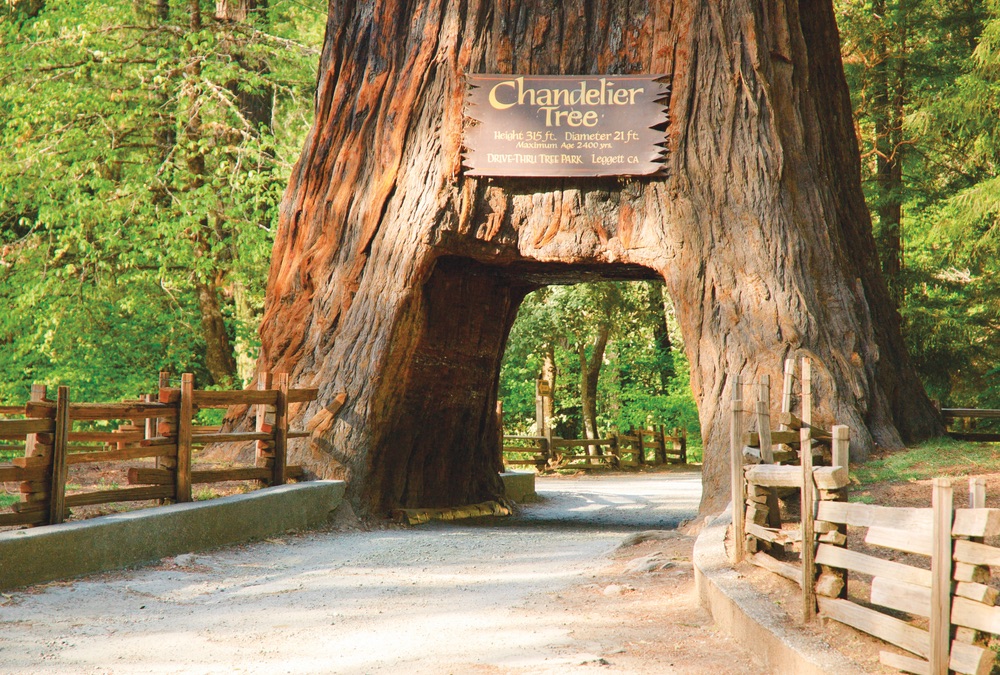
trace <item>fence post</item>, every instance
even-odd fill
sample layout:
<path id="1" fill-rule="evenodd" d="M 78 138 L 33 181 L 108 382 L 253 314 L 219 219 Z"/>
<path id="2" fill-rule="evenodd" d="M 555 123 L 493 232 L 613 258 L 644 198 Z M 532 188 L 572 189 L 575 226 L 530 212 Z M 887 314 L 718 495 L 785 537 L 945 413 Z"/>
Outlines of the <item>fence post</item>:
<path id="1" fill-rule="evenodd" d="M 930 675 L 948 675 L 950 656 L 950 633 L 952 559 L 953 551 L 952 543 L 953 491 L 950 479 L 937 477 L 934 481 L 932 502 L 933 516 L 933 551 L 931 561 L 932 580 L 930 626 Z"/>
<path id="2" fill-rule="evenodd" d="M 192 447 L 192 430 L 194 411 L 193 397 L 194 385 L 193 373 L 184 373 L 181 380 L 180 399 L 178 406 L 177 435 L 177 454 L 175 472 L 175 501 L 179 503 L 192 501 L 191 471 Z"/>
<path id="3" fill-rule="evenodd" d="M 740 376 L 736 375 L 733 379 L 732 392 L 731 425 L 731 479 L 733 536 L 732 559 L 733 565 L 742 562 L 746 554 L 745 529 L 745 491 L 742 448 L 742 382 Z"/>
<path id="4" fill-rule="evenodd" d="M 832 465 L 836 467 L 840 466 L 849 469 L 849 458 L 850 428 L 846 425 L 835 425 L 832 429 Z M 836 570 L 843 582 L 843 586 L 839 594 L 841 598 L 847 599 L 848 570 L 845 568 Z M 849 498 L 849 485 L 838 490 L 836 501 L 846 502 Z M 848 533 L 846 524 L 841 524 L 837 526 L 839 532 L 846 538 Z"/>
<path id="5" fill-rule="evenodd" d="M 969 482 L 969 508 L 986 508 L 985 479 L 981 477 L 970 477 Z"/>
<path id="6" fill-rule="evenodd" d="M 41 434 L 33 433 L 26 435 L 25 456 L 27 462 L 31 462 L 30 457 L 50 465 L 53 445 L 53 434 Z M 23 503 L 37 506 L 44 503 L 50 499 L 51 489 L 51 481 L 23 481 L 20 486 L 21 498 Z M 47 402 L 47 387 L 43 384 L 33 384 L 31 387 L 30 402 Z M 37 413 L 33 412 L 32 416 L 37 418 L 54 419 L 55 410 L 50 408 L 40 408 Z"/>
<path id="7" fill-rule="evenodd" d="M 758 424 L 758 433 L 762 462 L 773 465 L 774 461 L 771 438 L 770 417 L 769 413 L 770 407 L 770 386 L 769 375 L 761 375 L 758 391 L 758 396 L 756 404 L 756 413 Z"/>
<path id="8" fill-rule="evenodd" d="M 65 516 L 65 496 L 68 468 L 66 459 L 68 438 L 71 424 L 69 412 L 69 389 L 65 386 L 60 386 L 57 391 L 57 395 L 53 449 L 50 466 L 51 470 L 49 497 L 49 524 L 58 524 L 64 522 Z"/>
<path id="9" fill-rule="evenodd" d="M 638 441 L 638 451 L 636 456 L 637 460 L 637 466 L 641 466 L 646 463 L 645 452 L 644 437 L 641 426 L 635 433 Z"/>
<path id="10" fill-rule="evenodd" d="M 812 401 L 811 384 L 811 363 L 806 357 L 802 359 L 802 418 L 804 423 L 800 431 L 800 459 L 803 475 L 803 481 L 801 493 L 801 507 L 802 556 L 803 622 L 810 622 L 816 615 L 816 605 L 815 582 L 816 575 L 815 556 L 814 497 L 815 493 L 811 436 L 811 405 Z"/>
<path id="11" fill-rule="evenodd" d="M 255 466 L 263 468 L 272 468 L 273 464 L 268 465 L 273 456 L 273 446 L 270 441 L 258 440 L 255 445 Z M 274 427 L 267 419 L 270 407 L 266 404 L 260 404 L 256 406 L 255 431 L 260 433 L 269 431 Z M 263 391 L 272 389 L 272 373 L 265 371 L 258 374 L 257 389 Z M 265 480 L 261 482 L 266 485 L 269 481 Z"/>
<path id="12" fill-rule="evenodd" d="M 281 485 L 285 483 L 285 474 L 287 455 L 287 441 L 289 424 L 288 415 L 288 400 L 289 378 L 288 373 L 279 373 L 276 378 L 276 382 L 278 390 L 275 413 L 274 438 L 274 463 L 272 469 L 272 485 Z"/>
<path id="13" fill-rule="evenodd" d="M 781 413 L 790 413 L 792 401 L 792 390 L 794 374 L 795 361 L 791 358 L 787 358 L 784 363 L 782 400 L 781 409 Z M 778 428 L 782 430 L 787 430 L 787 425 L 781 423 Z"/>

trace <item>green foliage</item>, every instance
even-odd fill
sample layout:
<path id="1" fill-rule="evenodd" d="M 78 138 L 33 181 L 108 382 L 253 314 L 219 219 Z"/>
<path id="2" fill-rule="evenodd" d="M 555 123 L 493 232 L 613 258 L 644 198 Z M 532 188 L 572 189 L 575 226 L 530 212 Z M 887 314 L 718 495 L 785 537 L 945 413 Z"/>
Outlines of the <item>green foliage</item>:
<path id="1" fill-rule="evenodd" d="M 864 184 L 877 235 L 883 234 L 885 205 L 894 200 L 901 203 L 904 269 L 897 283 L 905 338 L 929 394 L 947 406 L 1000 407 L 1000 342 L 995 338 L 1000 324 L 1000 240 L 996 234 L 1000 216 L 1000 99 L 1000 2 L 974 3 L 886 0 L 838 0 L 837 7 L 845 66 L 852 92 L 862 154 Z M 897 182 L 878 175 L 890 157 L 901 164 Z M 878 236 L 882 258 L 893 255 Z"/>
<path id="2" fill-rule="evenodd" d="M 500 396 L 504 404 L 506 433 L 532 433 L 535 414 L 535 379 L 541 372 L 546 352 L 551 350 L 557 371 L 555 395 L 554 431 L 564 437 L 582 437 L 579 347 L 587 353 L 601 321 L 610 323 L 611 330 L 598 385 L 598 425 L 604 432 L 614 427 L 622 431 L 650 423 L 685 427 L 698 449 L 698 418 L 689 383 L 689 368 L 671 306 L 664 307 L 662 285 L 651 282 L 601 283 L 547 287 L 526 297 L 511 332 L 501 371 Z"/>
<path id="3" fill-rule="evenodd" d="M 158 370 L 194 371 L 200 386 L 218 379 L 206 363 L 205 298 L 216 304 L 237 352 L 256 355 L 256 336 L 278 203 L 308 125 L 317 51 L 323 24 L 320 16 L 283 2 L 243 23 L 215 21 L 205 2 L 197 29 L 189 3 L 171 5 L 167 16 L 154 16 L 153 5 L 49 0 L 34 16 L 11 5 L 0 16 L 0 191 L 0 304 L 9 310 L 0 314 L 0 400 L 23 401 L 32 382 L 68 384 L 76 397 L 107 400 L 154 389 Z M 255 121 L 251 100 L 267 102 L 272 116 Z"/>

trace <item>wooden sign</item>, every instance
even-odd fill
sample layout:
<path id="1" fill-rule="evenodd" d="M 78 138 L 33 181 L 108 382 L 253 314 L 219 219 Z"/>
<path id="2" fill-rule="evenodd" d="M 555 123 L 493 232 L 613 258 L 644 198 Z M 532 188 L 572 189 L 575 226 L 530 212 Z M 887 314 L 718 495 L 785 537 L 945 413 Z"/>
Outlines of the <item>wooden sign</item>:
<path id="1" fill-rule="evenodd" d="M 537 177 L 648 175 L 660 170 L 663 161 L 665 136 L 662 126 L 668 121 L 664 102 L 669 86 L 656 81 L 664 76 L 646 75 L 609 76 L 470 75 L 467 100 L 464 165 L 469 176 L 514 176 Z"/>

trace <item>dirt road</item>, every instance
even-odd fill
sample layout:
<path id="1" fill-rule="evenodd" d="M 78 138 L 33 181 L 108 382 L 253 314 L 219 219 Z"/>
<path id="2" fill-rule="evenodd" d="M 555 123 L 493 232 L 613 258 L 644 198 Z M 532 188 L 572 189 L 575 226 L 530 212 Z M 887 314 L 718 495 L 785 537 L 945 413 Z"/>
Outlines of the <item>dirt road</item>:
<path id="1" fill-rule="evenodd" d="M 32 588 L 0 597 L 0 673 L 557 673 L 760 673 L 749 654 L 713 630 L 710 618 L 697 605 L 691 580 L 689 536 L 675 535 L 616 549 L 625 536 L 642 530 L 670 529 L 695 515 L 700 493 L 700 476 L 692 471 L 627 476 L 538 479 L 542 503 L 525 507 L 518 517 L 471 524 L 431 524 L 414 528 L 309 533 L 203 554 L 179 556 L 151 567 Z"/>

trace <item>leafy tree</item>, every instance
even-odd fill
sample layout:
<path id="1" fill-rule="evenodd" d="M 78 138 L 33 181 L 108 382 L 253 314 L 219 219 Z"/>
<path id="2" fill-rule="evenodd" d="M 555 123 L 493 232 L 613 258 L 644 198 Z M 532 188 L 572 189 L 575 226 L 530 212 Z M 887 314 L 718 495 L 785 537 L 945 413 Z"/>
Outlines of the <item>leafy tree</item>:
<path id="1" fill-rule="evenodd" d="M 670 305 L 665 302 L 661 283 L 645 282 L 601 283 L 548 287 L 527 296 L 512 329 L 500 376 L 507 429 L 525 432 L 532 428 L 534 417 L 534 382 L 549 353 L 560 376 L 554 394 L 556 408 L 554 418 L 556 433 L 565 437 L 596 437 L 613 427 L 625 430 L 654 422 L 686 427 L 694 433 L 698 427 L 697 410 L 690 392 L 688 365 Z"/>
<path id="2" fill-rule="evenodd" d="M 280 198 L 309 122 L 309 109 L 322 17 L 298 4 L 219 4 L 217 17 L 199 2 L 132 4 L 51 0 L 28 11 L 14 3 L 0 19 L 0 163 L 0 303 L 12 310 L 0 316 L 0 397 L 22 400 L 31 381 L 57 381 L 76 387 L 84 397 L 127 396 L 154 386 L 157 369 L 195 370 L 201 382 L 231 385 L 239 378 L 234 352 L 242 357 L 246 375 L 256 353 L 256 335 L 273 230 Z"/>
<path id="3" fill-rule="evenodd" d="M 905 338 L 929 393 L 946 405 L 1000 406 L 1000 346 L 995 338 L 1000 322 L 996 227 L 1000 213 L 1000 147 L 996 122 L 1000 109 L 1000 3 L 932 2 L 909 0 L 841 0 L 837 3 L 845 64 L 851 86 L 863 155 L 867 197 L 876 222 L 881 259 L 903 313 Z"/>

